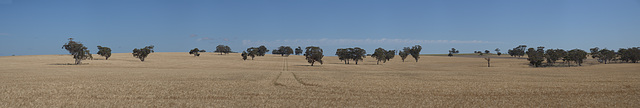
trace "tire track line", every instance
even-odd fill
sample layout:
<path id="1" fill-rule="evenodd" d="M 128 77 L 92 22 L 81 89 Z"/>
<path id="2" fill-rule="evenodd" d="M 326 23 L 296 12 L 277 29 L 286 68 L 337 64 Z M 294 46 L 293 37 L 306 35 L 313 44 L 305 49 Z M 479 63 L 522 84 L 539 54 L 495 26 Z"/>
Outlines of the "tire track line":
<path id="1" fill-rule="evenodd" d="M 289 71 L 288 60 L 286 57 L 283 57 L 283 62 L 282 71 L 280 72 L 279 73 L 273 81 L 272 81 L 275 86 L 294 86 L 298 85 L 309 86 L 318 86 L 320 85 L 308 83 L 305 82 L 300 78 L 293 72 L 287 72 Z M 287 75 L 289 73 L 292 75 Z M 294 84 L 297 83 L 299 83 L 298 84 Z M 284 73 L 285 75 L 282 74 Z M 296 81 L 293 81 L 294 80 Z"/>

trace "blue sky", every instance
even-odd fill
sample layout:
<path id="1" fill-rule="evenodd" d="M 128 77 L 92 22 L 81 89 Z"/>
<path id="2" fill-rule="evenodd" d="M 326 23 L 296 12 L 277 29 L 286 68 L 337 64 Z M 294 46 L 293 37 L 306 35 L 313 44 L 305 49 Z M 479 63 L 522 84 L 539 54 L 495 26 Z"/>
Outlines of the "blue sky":
<path id="1" fill-rule="evenodd" d="M 324 49 L 326 55 L 334 55 L 335 49 L 359 46 L 371 53 L 375 48 L 398 49 L 408 46 L 423 45 L 422 53 L 445 53 L 452 47 L 459 49 L 463 54 L 479 50 L 501 48 L 503 52 L 520 44 L 524 44 L 532 47 L 543 46 L 549 48 L 571 49 L 578 48 L 586 50 L 592 47 L 597 47 L 615 49 L 627 47 L 640 46 L 640 1 L 636 0 L 409 0 L 222 0 L 205 0 L 201 1 L 183 0 L 162 1 L 158 0 L 81 0 L 74 1 L 64 0 L 0 0 L 0 52 L 0 56 L 27 55 L 69 54 L 60 47 L 71 37 L 85 44 L 93 53 L 97 52 L 97 45 L 111 47 L 114 53 L 130 53 L 133 48 L 139 48 L 149 45 L 156 45 L 156 52 L 187 52 L 195 47 L 211 51 L 219 44 L 229 45 L 233 51 L 241 51 L 253 46 L 266 45 L 270 50 L 282 45 L 291 46 L 319 46 Z"/>

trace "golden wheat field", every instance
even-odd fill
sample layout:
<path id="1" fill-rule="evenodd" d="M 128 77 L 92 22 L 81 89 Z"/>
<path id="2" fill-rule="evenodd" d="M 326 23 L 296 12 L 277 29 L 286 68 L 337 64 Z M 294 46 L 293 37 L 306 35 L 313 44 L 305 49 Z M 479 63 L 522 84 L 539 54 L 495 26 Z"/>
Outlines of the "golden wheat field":
<path id="1" fill-rule="evenodd" d="M 173 53 L 151 53 L 145 62 L 141 62 L 129 53 L 116 53 L 107 61 L 95 54 L 96 59 L 83 61 L 83 65 L 65 65 L 75 61 L 68 55 L 0 56 L 0 107 L 224 107 L 305 107 L 309 106 L 336 107 L 640 107 L 640 64 L 598 64 L 591 61 L 580 67 L 561 67 L 533 68 L 528 66 L 526 59 L 502 58 L 491 58 L 491 67 L 486 67 L 486 61 L 482 58 L 467 57 L 421 56 L 420 62 L 416 62 L 410 57 L 403 63 L 399 56 L 386 63 L 377 66 L 374 58 L 366 58 L 358 64 L 345 64 L 333 56 L 326 56 L 322 65 L 309 66 L 303 56 L 282 57 L 278 55 L 268 55 L 243 62 L 239 54 L 222 55 L 211 53 L 206 53 L 197 58 L 185 52 Z"/>

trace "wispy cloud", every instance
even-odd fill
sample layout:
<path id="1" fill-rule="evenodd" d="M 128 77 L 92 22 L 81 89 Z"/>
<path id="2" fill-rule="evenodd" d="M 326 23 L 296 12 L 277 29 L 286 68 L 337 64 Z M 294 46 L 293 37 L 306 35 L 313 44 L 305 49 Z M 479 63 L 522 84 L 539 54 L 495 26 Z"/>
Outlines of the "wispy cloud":
<path id="1" fill-rule="evenodd" d="M 389 39 L 385 38 L 379 39 L 324 39 L 301 39 L 287 40 L 289 39 L 283 40 L 270 40 L 272 41 L 264 40 L 242 40 L 243 45 L 249 46 L 264 45 L 362 45 L 383 44 L 398 44 L 403 45 L 426 44 L 476 44 L 493 43 L 493 42 L 478 40 L 427 40 L 405 39 Z"/>
<path id="2" fill-rule="evenodd" d="M 197 41 L 208 40 L 215 40 L 213 39 L 208 37 L 204 37 L 202 38 L 198 38 Z"/>
<path id="3" fill-rule="evenodd" d="M 188 37 L 197 37 L 199 35 L 195 34 L 192 34 Z"/>

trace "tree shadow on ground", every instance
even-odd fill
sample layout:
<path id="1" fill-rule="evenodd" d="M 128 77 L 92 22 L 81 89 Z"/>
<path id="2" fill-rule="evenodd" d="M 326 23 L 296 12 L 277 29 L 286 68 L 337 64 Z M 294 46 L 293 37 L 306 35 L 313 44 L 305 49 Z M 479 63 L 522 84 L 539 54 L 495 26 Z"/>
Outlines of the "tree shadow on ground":
<path id="1" fill-rule="evenodd" d="M 89 63 L 73 64 L 75 63 L 53 63 L 51 64 L 47 64 L 50 65 L 88 65 Z"/>

